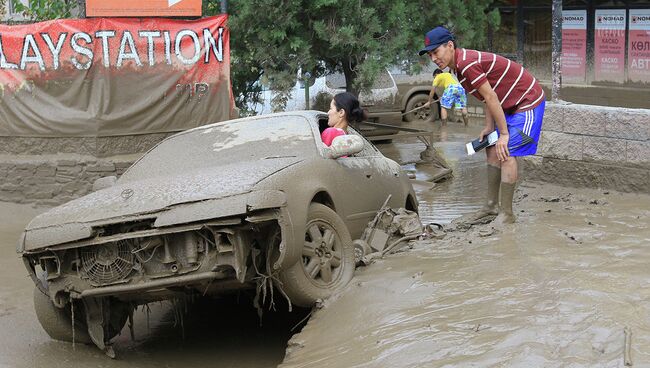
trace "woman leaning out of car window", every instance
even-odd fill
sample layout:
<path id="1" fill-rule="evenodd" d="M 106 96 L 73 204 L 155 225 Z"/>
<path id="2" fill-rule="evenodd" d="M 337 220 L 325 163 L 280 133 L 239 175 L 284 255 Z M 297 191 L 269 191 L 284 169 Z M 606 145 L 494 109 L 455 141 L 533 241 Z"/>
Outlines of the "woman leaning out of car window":
<path id="1" fill-rule="evenodd" d="M 329 147 L 335 137 L 347 134 L 349 122 L 360 122 L 366 118 L 366 113 L 360 106 L 358 99 L 351 93 L 346 92 L 335 95 L 330 104 L 330 108 L 328 112 L 328 127 L 321 134 L 321 138 L 325 145 Z"/>

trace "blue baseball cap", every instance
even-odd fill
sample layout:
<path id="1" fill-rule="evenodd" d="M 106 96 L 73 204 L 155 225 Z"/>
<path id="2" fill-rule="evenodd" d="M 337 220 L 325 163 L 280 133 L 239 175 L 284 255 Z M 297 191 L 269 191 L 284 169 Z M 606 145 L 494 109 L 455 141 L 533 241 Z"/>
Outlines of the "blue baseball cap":
<path id="1" fill-rule="evenodd" d="M 450 31 L 444 27 L 439 26 L 434 28 L 425 34 L 425 41 L 424 39 L 425 48 L 419 51 L 419 55 L 421 56 L 435 49 L 441 45 L 449 41 L 454 39 L 454 38 Z"/>

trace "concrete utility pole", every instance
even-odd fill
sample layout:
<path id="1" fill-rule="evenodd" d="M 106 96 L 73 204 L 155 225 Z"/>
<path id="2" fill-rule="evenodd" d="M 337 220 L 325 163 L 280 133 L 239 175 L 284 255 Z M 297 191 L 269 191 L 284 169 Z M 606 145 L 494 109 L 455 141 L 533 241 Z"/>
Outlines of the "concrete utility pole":
<path id="1" fill-rule="evenodd" d="M 226 14 L 227 12 L 227 0 L 221 0 L 220 3 L 221 12 L 222 14 Z"/>
<path id="2" fill-rule="evenodd" d="M 562 40 L 562 0 L 553 0 L 552 5 L 552 86 L 551 93 L 552 101 L 556 101 L 560 99 L 560 92 L 562 83 L 561 68 Z"/>
<path id="3" fill-rule="evenodd" d="M 519 0 L 517 3 L 516 17 L 517 27 L 517 62 L 522 65 L 525 65 L 524 60 L 525 38 L 525 31 L 524 12 L 523 1 Z"/>

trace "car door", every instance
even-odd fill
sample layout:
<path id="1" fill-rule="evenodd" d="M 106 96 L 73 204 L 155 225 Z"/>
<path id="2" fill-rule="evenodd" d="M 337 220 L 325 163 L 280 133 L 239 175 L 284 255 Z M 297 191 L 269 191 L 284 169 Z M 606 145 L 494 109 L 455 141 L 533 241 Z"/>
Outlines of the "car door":
<path id="1" fill-rule="evenodd" d="M 339 212 L 343 214 L 352 234 L 360 234 L 370 220 L 372 220 L 390 193 L 400 193 L 395 190 L 397 181 L 395 175 L 399 175 L 399 164 L 395 167 L 390 165 L 374 146 L 364 139 L 364 149 L 360 153 L 347 157 L 343 157 L 336 160 L 343 179 L 338 181 L 337 185 L 340 202 L 337 206 L 341 207 Z M 349 127 L 349 134 L 361 135 Z"/>

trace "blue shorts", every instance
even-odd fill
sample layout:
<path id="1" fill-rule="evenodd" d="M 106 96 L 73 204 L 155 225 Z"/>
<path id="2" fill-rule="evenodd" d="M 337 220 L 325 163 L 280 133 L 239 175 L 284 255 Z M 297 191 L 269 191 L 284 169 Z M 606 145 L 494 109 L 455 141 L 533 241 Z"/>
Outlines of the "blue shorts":
<path id="1" fill-rule="evenodd" d="M 506 114 L 505 116 L 510 138 L 508 145 L 510 156 L 523 156 L 532 155 L 536 153 L 542 126 L 542 122 L 545 108 L 545 100 L 543 100 L 536 108 L 522 112 L 510 115 Z"/>
<path id="2" fill-rule="evenodd" d="M 465 108 L 467 104 L 467 99 L 465 91 L 460 84 L 450 84 L 444 91 L 440 103 L 441 107 L 448 109 L 453 109 L 454 105 L 458 108 Z"/>

